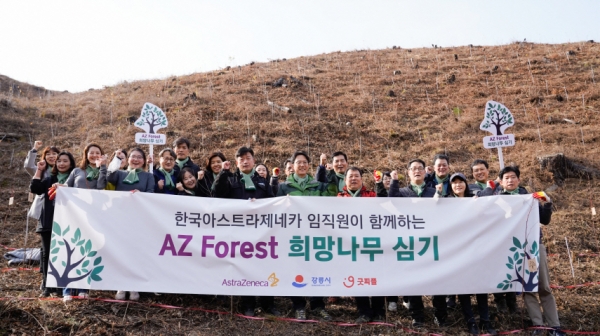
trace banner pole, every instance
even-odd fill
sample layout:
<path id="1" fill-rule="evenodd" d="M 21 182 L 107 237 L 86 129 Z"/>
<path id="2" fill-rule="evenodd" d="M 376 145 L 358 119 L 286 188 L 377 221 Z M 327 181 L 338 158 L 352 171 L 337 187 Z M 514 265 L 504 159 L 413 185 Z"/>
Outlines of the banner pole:
<path id="1" fill-rule="evenodd" d="M 502 147 L 498 147 L 498 157 L 500 168 L 501 171 L 504 167 L 504 161 Z"/>

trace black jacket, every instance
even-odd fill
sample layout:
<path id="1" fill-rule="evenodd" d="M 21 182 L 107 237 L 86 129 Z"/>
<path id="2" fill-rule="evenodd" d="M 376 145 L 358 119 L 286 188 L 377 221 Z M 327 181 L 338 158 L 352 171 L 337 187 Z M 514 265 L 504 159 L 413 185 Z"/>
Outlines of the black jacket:
<path id="1" fill-rule="evenodd" d="M 189 159 L 183 166 L 180 170 L 187 167 L 192 169 L 194 172 L 194 176 L 198 177 L 197 176 L 199 171 L 200 171 L 200 167 L 194 163 L 190 157 L 188 157 Z M 178 165 L 177 166 L 178 168 Z"/>
<path id="2" fill-rule="evenodd" d="M 411 184 L 407 187 L 401 188 L 399 186 L 399 180 L 392 180 L 388 193 L 388 197 L 419 197 L 417 193 L 413 190 Z M 437 189 L 425 186 L 425 189 L 420 197 L 425 198 L 429 198 L 434 197 Z"/>
<path id="3" fill-rule="evenodd" d="M 552 203 L 548 202 L 547 203 L 539 205 L 539 210 L 540 224 L 547 225 L 550 223 L 552 214 Z M 507 193 L 503 193 L 503 189 L 501 185 L 497 185 L 495 189 L 489 188 L 489 187 L 479 192 L 477 196 L 481 197 L 497 195 L 508 195 Z M 523 195 L 524 194 L 530 194 L 524 187 L 519 187 L 519 194 Z M 543 237 L 542 233 L 540 229 L 540 241 Z"/>
<path id="4" fill-rule="evenodd" d="M 206 197 L 215 197 L 215 193 L 212 187 L 215 180 L 213 176 L 213 172 L 211 171 L 206 171 L 205 169 L 204 173 L 204 177 L 203 179 L 198 181 L 196 190 L 197 194 L 197 196 Z"/>
<path id="5" fill-rule="evenodd" d="M 317 169 L 317 170 L 315 178 L 318 182 L 326 183 L 328 184 L 332 183 L 338 188 L 337 192 L 341 192 L 343 190 L 339 190 L 339 185 L 340 179 L 335 172 L 335 170 L 326 170 L 326 166 L 319 165 Z"/>
<path id="6" fill-rule="evenodd" d="M 54 175 L 49 176 L 51 177 L 47 177 L 42 180 L 38 179 L 32 179 L 30 185 L 30 191 L 35 194 L 40 195 L 44 195 L 44 202 L 41 215 L 37 225 L 36 232 L 48 232 L 52 230 L 54 210 L 54 200 L 49 200 L 48 194 L 48 190 L 53 184 L 58 182 L 58 178 Z"/>
<path id="7" fill-rule="evenodd" d="M 243 182 L 240 182 L 242 175 L 238 172 L 233 173 L 228 170 L 223 170 L 217 175 L 217 179 L 214 184 L 214 193 L 216 198 L 245 199 L 253 198 L 258 199 L 274 197 L 272 190 L 268 182 L 257 173 L 252 176 L 252 180 L 255 186 L 256 190 L 246 190 Z"/>
<path id="8" fill-rule="evenodd" d="M 377 195 L 377 197 L 388 197 L 388 190 L 386 190 L 383 184 L 383 182 L 377 182 L 375 185 L 375 191 Z"/>

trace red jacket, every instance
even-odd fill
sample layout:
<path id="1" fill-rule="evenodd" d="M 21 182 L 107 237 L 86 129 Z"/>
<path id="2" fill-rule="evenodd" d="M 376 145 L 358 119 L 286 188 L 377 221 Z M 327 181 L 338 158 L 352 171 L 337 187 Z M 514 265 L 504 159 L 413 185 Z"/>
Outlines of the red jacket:
<path id="1" fill-rule="evenodd" d="M 368 191 L 364 185 L 363 185 L 360 191 L 360 197 L 377 197 L 377 194 L 373 191 Z M 337 197 L 352 197 L 352 196 L 347 190 L 347 186 L 344 186 L 342 191 L 338 193 Z"/>

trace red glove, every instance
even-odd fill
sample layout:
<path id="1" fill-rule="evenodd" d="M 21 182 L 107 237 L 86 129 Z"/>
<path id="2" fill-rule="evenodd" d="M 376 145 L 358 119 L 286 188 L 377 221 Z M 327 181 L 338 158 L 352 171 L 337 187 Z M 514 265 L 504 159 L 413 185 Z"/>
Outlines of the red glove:
<path id="1" fill-rule="evenodd" d="M 274 176 L 278 176 L 280 171 L 280 169 L 278 168 L 274 168 L 273 170 L 273 174 Z"/>
<path id="2" fill-rule="evenodd" d="M 489 180 L 487 184 L 491 189 L 495 189 L 496 188 L 496 184 L 493 180 Z"/>

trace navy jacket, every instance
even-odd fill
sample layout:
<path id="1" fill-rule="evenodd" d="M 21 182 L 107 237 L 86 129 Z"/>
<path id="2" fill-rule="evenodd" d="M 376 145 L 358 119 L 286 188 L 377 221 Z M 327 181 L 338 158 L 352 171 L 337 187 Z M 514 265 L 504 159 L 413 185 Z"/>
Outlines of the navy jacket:
<path id="1" fill-rule="evenodd" d="M 173 167 L 174 172 L 172 176 L 172 178 L 174 186 L 170 189 L 169 190 L 166 186 L 161 190 L 158 186 L 158 182 L 161 180 L 165 180 L 165 176 L 160 170 L 156 169 L 154 169 L 153 174 L 155 181 L 155 187 L 154 192 L 156 193 L 160 193 L 174 195 L 178 194 L 178 191 L 175 186 L 179 182 L 180 182 L 178 178 L 179 176 L 179 172 L 180 172 L 179 168 L 176 164 L 174 168 Z"/>

